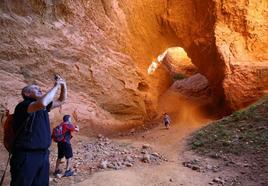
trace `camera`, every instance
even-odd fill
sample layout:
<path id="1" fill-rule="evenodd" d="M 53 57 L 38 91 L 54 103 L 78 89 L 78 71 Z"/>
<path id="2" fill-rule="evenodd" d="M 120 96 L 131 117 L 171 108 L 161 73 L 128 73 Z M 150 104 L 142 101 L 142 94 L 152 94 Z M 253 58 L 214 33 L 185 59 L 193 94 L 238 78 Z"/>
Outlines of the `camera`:
<path id="1" fill-rule="evenodd" d="M 54 76 L 54 80 L 57 81 L 59 78 L 60 80 L 60 78 L 59 74 L 55 74 Z"/>

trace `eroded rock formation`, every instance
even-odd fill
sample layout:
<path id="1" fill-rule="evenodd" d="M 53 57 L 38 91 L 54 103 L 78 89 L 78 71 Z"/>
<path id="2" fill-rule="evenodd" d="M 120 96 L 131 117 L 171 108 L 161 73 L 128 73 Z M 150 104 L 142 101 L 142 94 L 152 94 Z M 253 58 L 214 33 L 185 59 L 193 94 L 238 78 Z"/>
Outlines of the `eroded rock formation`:
<path id="1" fill-rule="evenodd" d="M 157 116 L 157 99 L 170 85 L 170 77 L 168 71 L 161 67 L 151 76 L 147 76 L 147 69 L 151 62 L 161 53 L 170 47 L 183 47 L 200 73 L 207 78 L 214 97 L 214 104 L 220 107 L 228 107 L 232 109 L 240 108 L 257 99 L 267 88 L 267 77 L 268 9 L 267 0 L 239 0 L 235 1 L 229 0 L 109 0 L 90 1 L 86 0 L 69 1 L 37 0 L 25 1 L 11 0 L 2 0 L 0 4 L 0 26 L 1 30 L 0 63 L 1 104 L 12 109 L 20 98 L 20 90 L 26 84 L 34 80 L 45 89 L 52 85 L 52 74 L 59 73 L 67 79 L 70 93 L 67 104 L 58 112 L 53 113 L 53 118 L 59 120 L 60 113 L 71 112 L 79 122 L 94 124 L 110 124 L 141 123 Z"/>
<path id="2" fill-rule="evenodd" d="M 267 35 L 268 25 L 267 21 L 268 15 L 267 6 L 267 1 L 256 1 L 252 0 L 248 1 L 200 1 L 196 0 L 192 1 L 175 1 L 169 1 L 166 13 L 163 17 L 163 22 L 175 32 L 180 44 L 186 51 L 201 73 L 207 77 L 216 97 L 215 103 L 220 104 L 225 100 L 225 105 L 232 109 L 237 109 L 242 107 L 257 99 L 267 88 L 267 44 L 268 40 Z"/>

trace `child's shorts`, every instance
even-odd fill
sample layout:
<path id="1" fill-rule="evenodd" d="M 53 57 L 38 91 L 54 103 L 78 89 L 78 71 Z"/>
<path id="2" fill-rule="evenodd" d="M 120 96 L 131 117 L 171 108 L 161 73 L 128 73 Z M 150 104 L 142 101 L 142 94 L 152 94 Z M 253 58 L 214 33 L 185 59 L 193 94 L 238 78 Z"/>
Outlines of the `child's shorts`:
<path id="1" fill-rule="evenodd" d="M 64 142 L 58 142 L 58 159 L 62 159 L 64 156 L 67 160 L 68 159 L 73 157 L 73 154 L 71 144 Z"/>

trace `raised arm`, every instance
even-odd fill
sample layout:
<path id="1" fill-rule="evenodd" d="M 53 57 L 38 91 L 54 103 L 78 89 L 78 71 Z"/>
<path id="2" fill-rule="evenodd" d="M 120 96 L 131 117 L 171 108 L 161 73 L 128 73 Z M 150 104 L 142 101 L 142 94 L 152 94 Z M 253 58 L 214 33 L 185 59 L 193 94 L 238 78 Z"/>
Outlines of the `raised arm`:
<path id="1" fill-rule="evenodd" d="M 30 113 L 40 110 L 44 108 L 51 102 L 52 102 L 60 85 L 59 81 L 58 83 L 57 81 L 54 86 L 45 94 L 36 101 L 32 102 L 28 107 L 27 112 Z"/>
<path id="2" fill-rule="evenodd" d="M 58 99 L 53 101 L 51 109 L 53 109 L 60 106 L 64 104 L 67 97 L 67 89 L 66 82 L 63 80 L 61 80 L 61 90 L 60 95 Z"/>
<path id="3" fill-rule="evenodd" d="M 56 75 L 55 78 L 55 83 L 53 87 L 45 94 L 42 97 L 41 92 L 41 91 L 39 87 L 35 85 L 32 85 L 28 87 L 24 87 L 27 89 L 22 91 L 24 96 L 36 99 L 36 101 L 32 102 L 28 107 L 27 112 L 30 113 L 40 110 L 46 107 L 51 103 L 52 103 L 51 107 L 49 108 L 51 109 L 55 108 L 63 104 L 67 96 L 67 92 L 66 83 L 59 75 Z M 58 100 L 53 101 L 54 98 L 57 92 L 60 87 L 61 87 L 61 92 L 59 97 Z"/>

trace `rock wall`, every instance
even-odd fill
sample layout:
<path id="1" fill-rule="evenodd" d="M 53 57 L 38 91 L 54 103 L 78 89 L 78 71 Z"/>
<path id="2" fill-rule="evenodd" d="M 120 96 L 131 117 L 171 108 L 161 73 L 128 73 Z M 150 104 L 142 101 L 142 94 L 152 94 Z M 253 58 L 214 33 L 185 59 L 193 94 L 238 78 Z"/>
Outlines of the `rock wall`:
<path id="1" fill-rule="evenodd" d="M 125 38 L 124 33 L 127 26 L 124 20 L 124 15 L 120 10 L 116 1 L 111 2 L 111 6 L 103 1 L 96 2 L 86 1 L 39 1 L 9 1 L 1 2 L 1 44 L 0 49 L 1 69 L 1 103 L 12 109 L 20 98 L 20 91 L 23 86 L 34 81 L 46 90 L 53 85 L 52 78 L 54 73 L 59 73 L 67 80 L 69 89 L 69 98 L 66 105 L 62 108 L 61 113 L 71 112 L 75 112 L 78 120 L 83 120 L 95 123 L 117 123 L 125 119 L 132 121 L 141 121 L 145 120 L 146 113 L 143 98 L 138 89 L 139 83 L 143 81 L 131 57 L 121 51 L 124 47 Z M 55 115 L 61 116 L 56 111 Z"/>
<path id="2" fill-rule="evenodd" d="M 258 98 L 267 90 L 268 64 L 268 51 L 267 47 L 268 43 L 268 3 L 266 0 L 254 1 L 253 0 L 245 1 L 239 0 L 241 1 L 222 1 L 218 3 L 216 7 L 217 11 L 217 16 L 218 18 L 215 27 L 216 43 L 219 60 L 223 61 L 225 65 L 225 69 L 223 82 L 223 86 L 225 93 L 227 102 L 231 107 L 233 109 L 238 109 L 247 105 Z"/>
<path id="3" fill-rule="evenodd" d="M 224 107 L 227 109 L 235 110 L 243 107 L 256 100 L 267 90 L 268 64 L 267 50 L 268 40 L 267 29 L 268 31 L 268 2 L 264 0 L 257 1 L 253 0 L 246 1 L 242 0 L 234 1 L 228 0 L 203 1 L 199 0 L 185 1 L 173 0 L 168 2 L 166 10 L 162 17 L 165 27 L 169 27 L 175 32 L 178 39 L 178 45 L 184 48 L 200 72 L 207 77 L 212 88 L 214 96 L 214 103 L 220 107 Z"/>
<path id="4" fill-rule="evenodd" d="M 162 67 L 152 76 L 147 76 L 147 69 L 152 61 L 161 53 L 170 47 L 183 47 L 200 73 L 206 76 L 212 89 L 216 105 L 229 107 L 233 109 L 239 108 L 258 98 L 267 87 L 267 27 L 267 1 L 239 0 L 145 0 L 101 0 L 97 1 L 83 0 L 72 1 L 62 0 L 30 0 L 21 2 L 17 0 L 1 0 L 0 5 L 0 85 L 1 106 L 12 109 L 20 98 L 20 91 L 23 86 L 34 81 L 46 90 L 53 85 L 52 78 L 54 73 L 59 73 L 67 80 L 69 89 L 69 97 L 67 103 L 61 110 L 55 111 L 52 115 L 55 121 L 60 119 L 62 113 L 72 113 L 76 120 L 83 123 L 101 125 L 106 127 L 118 124 L 137 124 L 155 118 L 157 114 L 157 100 L 170 85 L 170 77 L 166 69 Z"/>

